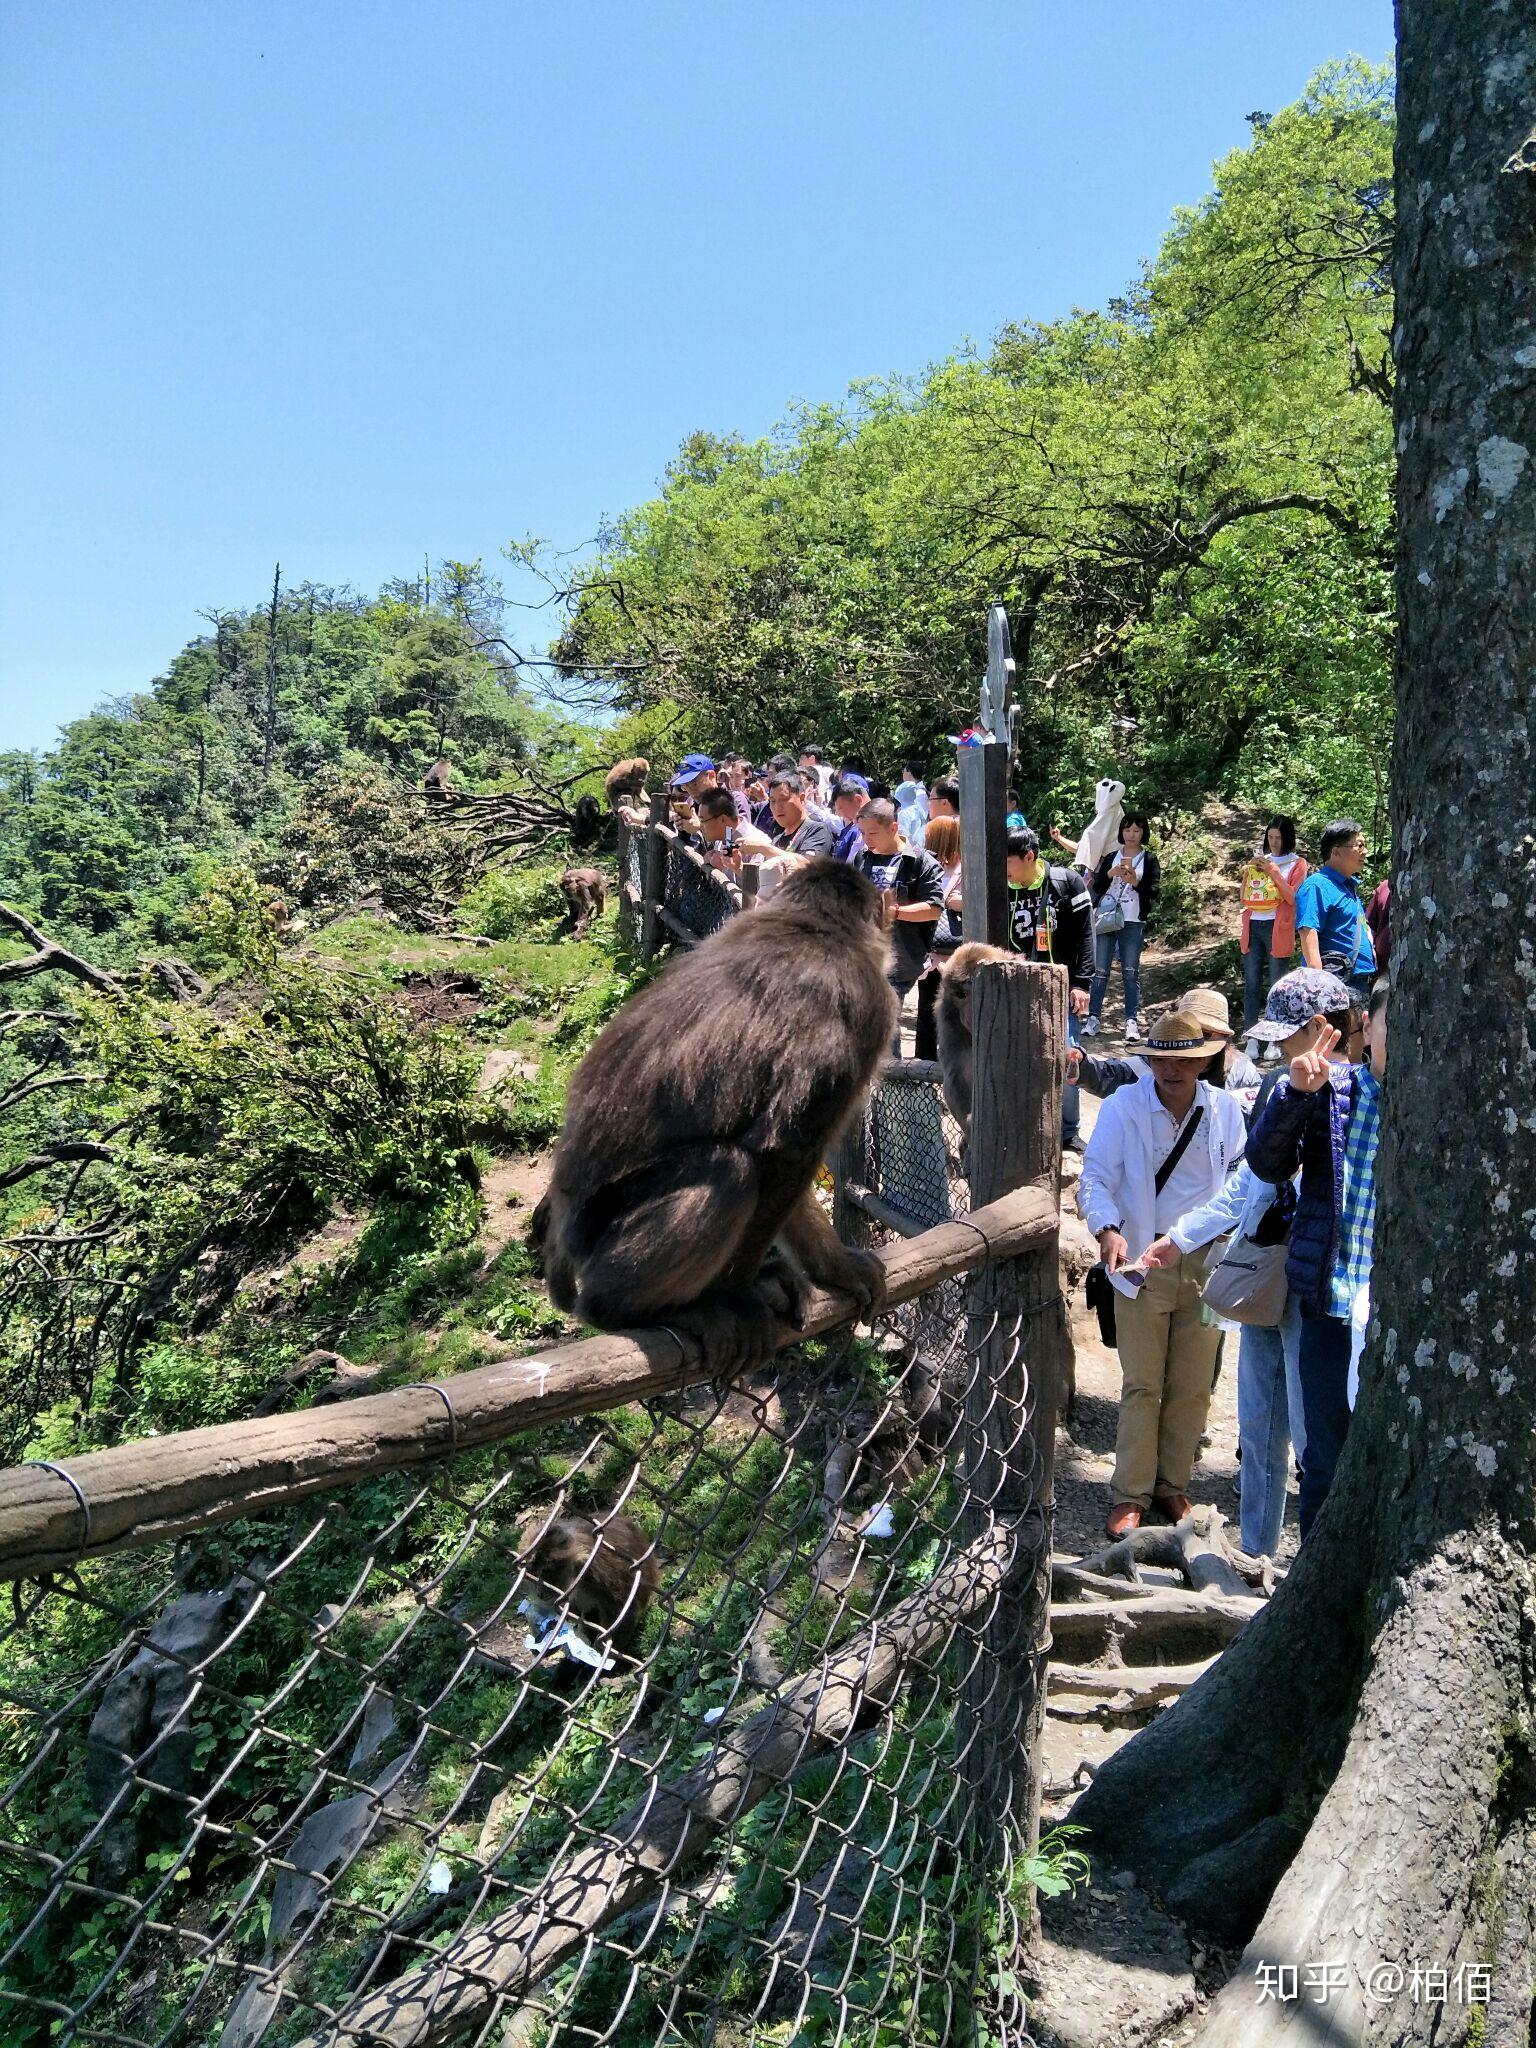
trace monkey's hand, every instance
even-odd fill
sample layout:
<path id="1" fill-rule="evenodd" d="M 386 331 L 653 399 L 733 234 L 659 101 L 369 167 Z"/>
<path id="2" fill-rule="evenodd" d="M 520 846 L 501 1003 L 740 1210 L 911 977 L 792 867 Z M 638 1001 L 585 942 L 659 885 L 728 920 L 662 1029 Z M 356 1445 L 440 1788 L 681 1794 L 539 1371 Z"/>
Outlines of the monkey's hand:
<path id="1" fill-rule="evenodd" d="M 859 1305 L 857 1320 L 868 1322 L 879 1313 L 885 1302 L 886 1280 L 884 1264 L 877 1254 L 868 1251 L 848 1250 L 846 1254 L 846 1269 L 836 1276 L 832 1283 L 842 1291 L 852 1294 Z"/>
<path id="2" fill-rule="evenodd" d="M 767 1254 L 756 1283 L 756 1291 L 776 1320 L 797 1329 L 804 1327 L 809 1307 L 811 1284 L 799 1264 L 782 1245 L 774 1245 Z"/>

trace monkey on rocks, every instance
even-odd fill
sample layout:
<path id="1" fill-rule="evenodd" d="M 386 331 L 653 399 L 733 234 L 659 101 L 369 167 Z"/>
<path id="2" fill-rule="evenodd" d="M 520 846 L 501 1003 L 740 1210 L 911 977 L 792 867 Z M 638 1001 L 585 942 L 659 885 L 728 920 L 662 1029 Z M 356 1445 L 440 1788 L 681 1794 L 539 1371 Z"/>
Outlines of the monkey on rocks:
<path id="1" fill-rule="evenodd" d="M 573 937 L 579 940 L 585 938 L 592 919 L 602 915 L 605 907 L 605 880 L 601 871 L 594 868 L 570 868 L 561 873 L 560 886 L 565 900 Z"/>
<path id="2" fill-rule="evenodd" d="M 607 773 L 603 784 L 609 807 L 616 809 L 623 803 L 632 804 L 643 793 L 650 766 L 649 760 L 637 757 L 617 762 Z"/>
<path id="3" fill-rule="evenodd" d="M 519 1522 L 519 1564 L 532 1582 L 535 1596 L 549 1605 L 566 1609 L 574 1620 L 605 1636 L 621 1651 L 630 1645 L 661 1584 L 653 1541 L 628 1514 L 613 1511 L 594 1518 L 583 1515 L 562 1515 L 551 1520 L 545 1509 L 533 1508 Z"/>
<path id="4" fill-rule="evenodd" d="M 965 1138 L 969 1140 L 974 1088 L 974 1043 L 971 1005 L 972 977 L 976 966 L 989 961 L 1005 961 L 1011 957 L 1004 949 L 976 942 L 965 942 L 950 954 L 944 966 L 938 1007 L 937 1034 L 942 1093 Z"/>
<path id="5" fill-rule="evenodd" d="M 864 875 L 848 864 L 820 857 L 786 878 L 768 905 L 728 923 L 634 996 L 607 1025 L 571 1081 L 550 1187 L 532 1219 L 551 1294 L 558 1306 L 605 1330 L 657 1323 L 695 1334 L 725 1370 L 760 1361 L 774 1349 L 780 1321 L 803 1324 L 810 1282 L 853 1295 L 865 1315 L 884 1299 L 881 1261 L 841 1245 L 810 1191 L 832 1142 L 862 1102 L 895 1025 L 878 894 Z"/>

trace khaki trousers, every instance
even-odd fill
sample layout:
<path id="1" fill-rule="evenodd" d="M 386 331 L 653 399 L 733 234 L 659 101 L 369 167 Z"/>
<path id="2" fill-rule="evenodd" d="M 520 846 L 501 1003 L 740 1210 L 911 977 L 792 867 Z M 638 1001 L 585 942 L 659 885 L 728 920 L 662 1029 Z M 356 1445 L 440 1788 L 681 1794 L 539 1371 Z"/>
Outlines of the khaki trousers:
<path id="1" fill-rule="evenodd" d="M 1152 1271 L 1143 1289 L 1134 1297 L 1118 1296 L 1115 1304 L 1117 1344 L 1123 1375 L 1112 1492 L 1116 1503 L 1132 1502 L 1146 1509 L 1154 1496 L 1187 1492 L 1209 1410 L 1220 1329 L 1202 1322 L 1200 1289 L 1204 1276 L 1203 1255 L 1182 1255 L 1177 1265 Z"/>

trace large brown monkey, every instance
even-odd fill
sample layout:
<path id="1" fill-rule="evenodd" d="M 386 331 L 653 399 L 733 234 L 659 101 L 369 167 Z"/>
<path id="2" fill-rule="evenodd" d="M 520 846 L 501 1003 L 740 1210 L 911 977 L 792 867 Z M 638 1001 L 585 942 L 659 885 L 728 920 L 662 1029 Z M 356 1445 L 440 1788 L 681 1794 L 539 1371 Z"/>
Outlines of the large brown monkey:
<path id="1" fill-rule="evenodd" d="M 622 803 L 631 803 L 643 793 L 650 766 L 649 760 L 636 757 L 616 763 L 608 772 L 604 781 L 604 788 L 609 806 L 616 809 Z"/>
<path id="2" fill-rule="evenodd" d="M 573 937 L 579 940 L 585 938 L 592 919 L 602 915 L 605 907 L 605 879 L 600 869 L 584 868 L 567 868 L 561 875 L 560 886 L 565 900 Z"/>
<path id="3" fill-rule="evenodd" d="M 965 1138 L 969 1138 L 974 1088 L 974 1047 L 971 1005 L 971 981 L 975 968 L 984 962 L 1007 960 L 1010 956 L 1004 949 L 976 942 L 966 942 L 953 951 L 945 963 L 938 1006 L 937 1033 L 942 1093 Z"/>
<path id="4" fill-rule="evenodd" d="M 439 758 L 426 771 L 423 780 L 423 787 L 428 799 L 439 800 L 445 799 L 451 787 L 451 767 L 446 758 Z"/>
<path id="5" fill-rule="evenodd" d="M 553 1605 L 566 1607 L 573 1618 L 604 1634 L 622 1651 L 632 1640 L 661 1582 L 653 1542 L 631 1517 L 621 1512 L 608 1512 L 595 1519 L 582 1515 L 564 1515 L 551 1519 L 545 1510 L 534 1508 L 520 1519 L 520 1562 L 541 1595 Z"/>
<path id="6" fill-rule="evenodd" d="M 636 995 L 605 1028 L 570 1083 L 550 1189 L 533 1218 L 551 1294 L 559 1306 L 606 1330 L 659 1323 L 698 1334 L 725 1368 L 763 1358 L 773 1349 L 779 1320 L 803 1321 L 809 1280 L 853 1294 L 866 1314 L 883 1298 L 883 1270 L 875 1256 L 842 1246 L 809 1191 L 831 1143 L 865 1094 L 895 1025 L 877 895 L 867 878 L 850 866 L 822 857 L 787 878 L 766 906 L 731 921 Z"/>

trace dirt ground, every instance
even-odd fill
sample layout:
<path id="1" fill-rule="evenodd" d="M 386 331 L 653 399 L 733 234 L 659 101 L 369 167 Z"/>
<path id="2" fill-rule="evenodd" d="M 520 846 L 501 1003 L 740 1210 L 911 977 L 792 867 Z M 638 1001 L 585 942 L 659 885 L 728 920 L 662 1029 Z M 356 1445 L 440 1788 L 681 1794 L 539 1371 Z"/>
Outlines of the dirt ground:
<path id="1" fill-rule="evenodd" d="M 1038 1987 L 1029 2019 L 1040 2048 L 1170 2048 L 1195 2039 L 1209 1997 L 1230 1972 L 1236 1958 L 1200 1948 L 1125 1872 L 1093 1866 L 1091 1878 L 1073 1897 L 1043 1901 Z M 1084 1310 L 1080 1289 L 1072 1313 L 1077 1385 L 1075 1409 L 1057 1437 L 1055 1543 L 1058 1556 L 1078 1557 L 1104 1546 L 1119 1394 L 1118 1357 L 1099 1341 L 1096 1320 Z M 1151 1718 L 1063 1718 L 1059 1711 L 1048 1715 L 1045 1743 L 1043 1825 L 1064 1821 L 1087 1776 Z M 1236 1403 L 1237 1334 L 1226 1334 L 1204 1445 L 1189 1491 L 1194 1504 L 1213 1506 L 1226 1518 L 1230 1542 L 1237 1544 L 1239 1470 Z M 1239 990 L 1212 973 L 1231 930 L 1219 896 L 1190 943 L 1174 949 L 1149 941 L 1143 965 L 1143 1020 L 1193 986 L 1216 981 L 1228 996 L 1235 1025 L 1241 1022 Z M 1121 1053 L 1123 1008 L 1117 979 L 1112 985 L 1095 1051 Z M 1249 821 L 1224 813 L 1203 820 L 1232 860 L 1248 837 Z M 1284 1574 L 1296 1546 L 1296 1491 L 1293 1471 L 1276 1575 Z M 1081 1098 L 1083 1137 L 1091 1132 L 1099 1104 L 1085 1092 Z"/>

